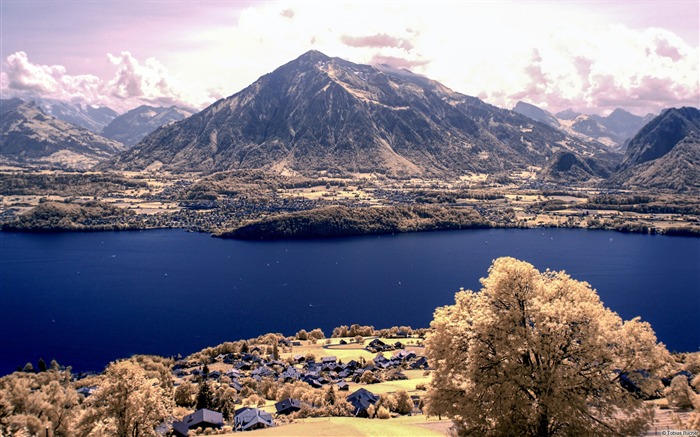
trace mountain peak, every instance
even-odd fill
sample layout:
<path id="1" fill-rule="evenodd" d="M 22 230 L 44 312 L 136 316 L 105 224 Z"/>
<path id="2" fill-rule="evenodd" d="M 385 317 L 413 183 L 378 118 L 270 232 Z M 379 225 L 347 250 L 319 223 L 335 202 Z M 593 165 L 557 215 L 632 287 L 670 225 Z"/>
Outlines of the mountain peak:
<path id="1" fill-rule="evenodd" d="M 296 61 L 304 61 L 311 62 L 326 61 L 331 59 L 330 57 L 321 52 L 317 50 L 309 50 L 297 58 Z"/>

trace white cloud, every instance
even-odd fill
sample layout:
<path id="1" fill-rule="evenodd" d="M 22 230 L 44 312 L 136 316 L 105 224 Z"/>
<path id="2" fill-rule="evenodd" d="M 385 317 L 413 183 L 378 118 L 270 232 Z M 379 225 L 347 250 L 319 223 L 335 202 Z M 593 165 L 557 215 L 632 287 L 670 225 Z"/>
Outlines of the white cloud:
<path id="1" fill-rule="evenodd" d="M 33 64 L 25 52 L 18 52 L 7 56 L 0 82 L 4 96 L 14 96 L 27 99 L 37 97 L 69 101 L 76 103 L 96 104 L 110 107 L 118 111 L 125 111 L 141 104 L 168 106 L 173 104 L 200 107 L 209 99 L 193 95 L 172 78 L 165 67 L 155 59 L 149 58 L 142 64 L 128 52 L 123 52 L 118 56 L 107 54 L 108 58 L 115 70 L 114 77 L 110 80 L 103 80 L 93 75 L 70 75 L 65 67 L 60 65 L 41 65 Z"/>
<path id="2" fill-rule="evenodd" d="M 3 90 L 49 92 L 125 107 L 136 102 L 160 103 L 185 102 L 195 106 L 238 92 L 262 75 L 312 49 L 360 63 L 387 63 L 412 69 L 463 93 L 478 96 L 498 106 L 512 107 L 520 98 L 555 112 L 570 107 L 588 112 L 604 112 L 618 106 L 644 113 L 670 106 L 700 105 L 698 80 L 699 46 L 692 46 L 670 30 L 659 28 L 631 28 L 620 23 L 621 12 L 609 15 L 599 2 L 526 2 L 510 1 L 430 2 L 298 2 L 286 0 L 250 3 L 232 13 L 217 6 L 217 19 L 204 22 L 189 19 L 181 25 L 160 26 L 161 32 L 137 29 L 150 42 L 141 59 L 154 56 L 141 62 L 128 52 L 109 56 L 111 72 L 99 78 L 89 75 L 69 75 L 63 67 L 30 64 L 25 53 L 18 52 L 1 79 Z"/>
<path id="3" fill-rule="evenodd" d="M 569 108 L 591 112 L 607 112 L 617 105 L 636 108 L 638 112 L 657 111 L 670 105 L 698 104 L 698 47 L 689 46 L 683 39 L 664 29 L 631 29 L 602 16 L 599 10 L 570 3 L 536 2 L 438 2 L 428 5 L 416 2 L 282 2 L 257 3 L 241 11 L 238 23 L 191 34 L 188 39 L 200 41 L 198 52 L 191 52 L 168 66 L 190 84 L 205 76 L 210 87 L 225 96 L 239 91 L 262 75 L 312 49 L 360 63 L 390 62 L 435 79 L 462 93 L 479 96 L 496 105 L 510 108 L 521 98 L 553 111 Z M 650 83 L 652 77 L 656 85 L 664 87 L 657 94 L 642 91 Z M 674 95 L 678 100 L 668 101 Z"/>

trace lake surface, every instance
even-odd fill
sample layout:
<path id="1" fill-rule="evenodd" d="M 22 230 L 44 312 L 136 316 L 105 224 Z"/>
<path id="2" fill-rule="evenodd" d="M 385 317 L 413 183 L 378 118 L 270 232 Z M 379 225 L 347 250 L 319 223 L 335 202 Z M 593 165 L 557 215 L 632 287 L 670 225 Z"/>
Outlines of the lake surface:
<path id="1" fill-rule="evenodd" d="M 453 303 L 454 294 L 460 287 L 479 289 L 479 277 L 484 277 L 493 258 L 509 255 L 532 263 L 539 269 L 565 270 L 576 279 L 588 281 L 599 293 L 604 303 L 627 320 L 638 315 L 651 323 L 660 341 L 676 351 L 700 350 L 700 239 L 565 229 L 501 229 L 438 232 L 310 241 L 251 242 L 216 239 L 206 235 L 173 230 L 47 234 L 0 233 L 0 374 L 8 373 L 30 361 L 55 359 L 78 370 L 102 370 L 109 361 L 138 353 L 183 356 L 209 346 L 271 332 L 292 335 L 301 329 L 322 328 L 328 336 L 335 326 L 355 323 L 373 325 L 377 328 L 405 325 L 427 328 L 436 307 Z"/>

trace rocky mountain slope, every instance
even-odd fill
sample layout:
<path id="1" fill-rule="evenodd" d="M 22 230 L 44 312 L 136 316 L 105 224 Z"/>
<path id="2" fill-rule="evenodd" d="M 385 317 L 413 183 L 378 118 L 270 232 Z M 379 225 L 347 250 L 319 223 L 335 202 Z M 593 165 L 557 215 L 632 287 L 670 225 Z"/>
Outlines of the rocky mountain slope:
<path id="1" fill-rule="evenodd" d="M 457 93 L 438 83 L 405 70 L 356 64 L 315 51 L 311 51 L 267 74 L 245 89 L 184 120 L 158 129 L 133 148 L 110 162 L 115 168 L 136 170 L 161 165 L 176 170 L 220 171 L 242 168 L 261 168 L 284 173 L 316 174 L 320 172 L 343 173 L 379 172 L 394 176 L 462 174 L 466 172 L 493 173 L 543 164 L 557 151 L 569 151 L 579 156 L 601 161 L 601 167 L 612 168 L 616 164 L 614 155 L 607 154 L 601 145 L 577 139 L 511 111 L 491 106 L 476 98 Z"/>
<path id="2" fill-rule="evenodd" d="M 47 114 L 33 102 L 20 103 L 13 101 L 2 105 L 3 111 L 0 117 L 0 157 L 5 162 L 25 164 L 41 164 L 74 169 L 86 169 L 124 150 L 121 144 L 104 138 L 85 129 L 70 124 Z M 9 107 L 13 109 L 4 110 Z"/>
<path id="3" fill-rule="evenodd" d="M 685 107 L 678 109 L 674 108 L 666 110 L 642 128 L 629 142 L 625 158 L 611 181 L 626 186 L 635 186 L 665 188 L 681 191 L 700 189 L 700 109 L 689 107 Z"/>
<path id="4" fill-rule="evenodd" d="M 127 112 L 115 118 L 103 129 L 101 134 L 105 137 L 120 142 L 128 147 L 132 147 L 147 135 L 162 126 L 177 121 L 184 119 L 192 115 L 196 111 L 189 109 L 174 106 L 168 107 L 157 107 L 142 105 Z"/>

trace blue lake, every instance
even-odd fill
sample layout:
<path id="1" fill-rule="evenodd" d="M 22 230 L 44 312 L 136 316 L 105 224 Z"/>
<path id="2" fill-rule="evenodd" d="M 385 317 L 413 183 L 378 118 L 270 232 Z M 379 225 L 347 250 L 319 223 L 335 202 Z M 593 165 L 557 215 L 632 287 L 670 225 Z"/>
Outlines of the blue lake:
<path id="1" fill-rule="evenodd" d="M 454 294 L 460 287 L 477 289 L 493 258 L 509 255 L 532 263 L 539 269 L 566 270 L 574 278 L 587 281 L 599 292 L 604 303 L 627 320 L 638 315 L 651 323 L 660 341 L 675 351 L 700 350 L 700 239 L 564 229 L 503 229 L 439 232 L 310 241 L 246 242 L 216 239 L 206 235 L 174 230 L 48 234 L 0 233 L 0 376 L 41 357 L 47 362 L 54 359 L 77 370 L 102 370 L 109 361 L 135 354 L 186 355 L 208 346 L 270 332 L 292 335 L 300 329 L 322 328 L 328 336 L 335 326 L 356 323 L 373 325 L 378 328 L 405 325 L 428 327 L 435 307 L 453 303 Z"/>

